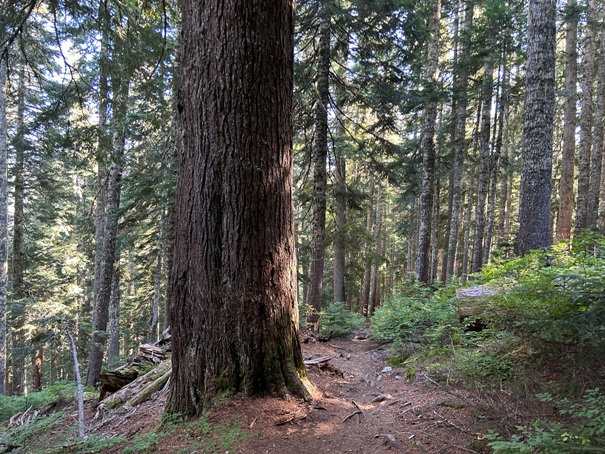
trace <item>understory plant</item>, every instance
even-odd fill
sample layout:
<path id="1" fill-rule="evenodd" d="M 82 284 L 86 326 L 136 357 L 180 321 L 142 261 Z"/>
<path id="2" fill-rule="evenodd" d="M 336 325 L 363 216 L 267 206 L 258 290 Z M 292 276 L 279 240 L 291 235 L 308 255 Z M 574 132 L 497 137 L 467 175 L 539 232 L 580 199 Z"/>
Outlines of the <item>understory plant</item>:
<path id="1" fill-rule="evenodd" d="M 361 328 L 365 322 L 365 318 L 359 314 L 348 309 L 344 302 L 334 302 L 326 307 L 326 308 L 321 314 L 321 320 L 320 333 L 325 334 L 331 333 L 337 335 L 344 335 L 349 334 Z"/>
<path id="2" fill-rule="evenodd" d="M 504 440 L 502 436 L 495 432 L 491 432 L 486 435 L 487 439 L 492 440 L 489 444 L 495 454 L 520 454 L 537 452 L 551 454 L 605 452 L 605 396 L 596 388 L 585 392 L 581 403 L 571 403 L 566 399 L 555 400 L 550 394 L 543 394 L 538 396 L 542 401 L 555 402 L 558 407 L 563 407 L 559 412 L 564 417 L 570 418 L 572 422 L 568 423 L 552 422 L 541 420 L 536 421 L 530 425 L 517 427 L 518 433 L 514 435 L 508 440 Z"/>

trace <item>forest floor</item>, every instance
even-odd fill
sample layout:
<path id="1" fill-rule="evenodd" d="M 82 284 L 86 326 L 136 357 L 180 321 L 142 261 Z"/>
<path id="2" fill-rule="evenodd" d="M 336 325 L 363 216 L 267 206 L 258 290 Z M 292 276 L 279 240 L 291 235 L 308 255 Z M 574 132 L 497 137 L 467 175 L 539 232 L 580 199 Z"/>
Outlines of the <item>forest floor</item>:
<path id="1" fill-rule="evenodd" d="M 389 363 L 388 347 L 373 340 L 358 338 L 336 339 L 323 343 L 307 338 L 308 342 L 303 344 L 304 360 L 323 358 L 322 367 L 313 365 L 308 368 L 309 376 L 316 389 L 314 402 L 307 402 L 291 397 L 284 398 L 268 397 L 249 399 L 233 399 L 219 405 L 210 412 L 207 421 L 210 427 L 238 427 L 235 445 L 226 450 L 218 447 L 206 448 L 190 443 L 195 430 L 172 431 L 156 443 L 145 445 L 145 452 L 171 453 L 234 452 L 245 454 L 293 453 L 344 453 L 419 452 L 452 454 L 492 452 L 483 436 L 490 428 L 507 435 L 516 425 L 529 423 L 539 417 L 553 416 L 555 409 L 551 406 L 516 398 L 508 390 L 469 390 L 438 383 L 420 371 L 412 374 L 403 367 L 397 367 Z M 105 436 L 124 435 L 130 440 L 157 429 L 166 397 L 165 392 L 99 429 L 99 433 Z M 118 445 L 106 452 L 122 453 Z M 205 437 L 218 437 L 210 431 L 203 432 Z M 91 407 L 88 416 L 94 415 Z"/>

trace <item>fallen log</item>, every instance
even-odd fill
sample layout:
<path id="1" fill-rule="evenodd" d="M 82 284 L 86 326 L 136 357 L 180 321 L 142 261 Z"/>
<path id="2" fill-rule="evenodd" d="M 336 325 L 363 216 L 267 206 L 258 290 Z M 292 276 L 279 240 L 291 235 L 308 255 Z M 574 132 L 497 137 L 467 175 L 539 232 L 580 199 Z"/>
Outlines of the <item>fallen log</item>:
<path id="1" fill-rule="evenodd" d="M 144 375 L 139 377 L 116 392 L 110 396 L 105 398 L 99 405 L 101 410 L 115 408 L 126 403 L 130 400 L 137 394 L 143 391 L 149 384 L 154 382 L 159 378 L 163 376 L 171 371 L 171 360 L 165 360 L 155 368 Z"/>

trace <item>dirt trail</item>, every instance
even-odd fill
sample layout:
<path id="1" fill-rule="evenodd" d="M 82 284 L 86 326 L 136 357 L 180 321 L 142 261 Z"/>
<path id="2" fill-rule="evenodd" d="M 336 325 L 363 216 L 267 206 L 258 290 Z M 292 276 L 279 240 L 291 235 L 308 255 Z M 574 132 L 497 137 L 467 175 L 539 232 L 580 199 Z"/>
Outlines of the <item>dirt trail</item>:
<path id="1" fill-rule="evenodd" d="M 535 419 L 535 410 L 520 407 L 518 402 L 504 390 L 486 391 L 480 394 L 445 386 L 434 381 L 421 372 L 412 377 L 405 377 L 405 370 L 388 364 L 388 347 L 369 339 L 333 340 L 327 343 L 316 342 L 312 339 L 302 347 L 305 360 L 329 357 L 324 368 L 309 366 L 309 376 L 317 389 L 316 398 L 312 403 L 291 397 L 284 398 L 268 397 L 249 399 L 234 398 L 213 409 L 209 416 L 211 424 L 232 424 L 235 416 L 241 423 L 241 427 L 249 436 L 234 452 L 245 454 L 300 454 L 347 453 L 370 454 L 386 452 L 418 452 L 451 454 L 491 452 L 481 435 L 491 428 L 509 427 Z M 152 430 L 159 420 L 166 397 L 164 392 L 154 400 L 143 404 L 104 426 L 101 432 L 105 435 L 124 434 L 129 438 Z M 164 453 L 187 452 L 187 442 L 178 435 L 163 440 L 153 451 Z M 110 452 L 121 452 L 116 448 Z"/>
<path id="2" fill-rule="evenodd" d="M 468 392 L 448 390 L 420 373 L 413 381 L 406 380 L 403 369 L 388 365 L 386 348 L 369 339 L 361 340 L 335 340 L 328 343 L 310 343 L 303 346 L 305 359 L 329 356 L 329 364 L 336 367 L 334 371 L 311 366 L 309 371 L 310 377 L 320 391 L 320 397 L 311 405 L 294 400 L 256 399 L 248 403 L 236 403 L 238 415 L 242 413 L 253 435 L 238 451 L 245 454 L 268 453 L 351 453 L 368 454 L 384 452 L 414 452 L 447 453 L 489 452 L 478 436 L 487 419 L 473 403 L 473 398 Z"/>

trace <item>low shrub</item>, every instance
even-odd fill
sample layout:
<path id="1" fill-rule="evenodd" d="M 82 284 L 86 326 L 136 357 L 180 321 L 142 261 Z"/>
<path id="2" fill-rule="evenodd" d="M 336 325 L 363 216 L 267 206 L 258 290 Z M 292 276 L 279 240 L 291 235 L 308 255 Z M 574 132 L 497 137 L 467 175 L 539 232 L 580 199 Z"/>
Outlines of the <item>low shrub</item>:
<path id="1" fill-rule="evenodd" d="M 555 423 L 539 420 L 528 426 L 521 426 L 517 427 L 519 434 L 514 435 L 507 441 L 496 432 L 491 432 L 486 435 L 487 439 L 492 440 L 489 444 L 495 454 L 521 454 L 538 452 L 548 454 L 599 452 L 605 452 L 605 396 L 596 388 L 585 392 L 582 403 L 570 403 L 566 398 L 556 402 L 557 406 L 564 406 L 560 414 L 569 417 L 575 421 L 569 424 Z M 539 396 L 541 400 L 550 402 L 555 401 L 550 394 L 544 394 Z"/>
<path id="2" fill-rule="evenodd" d="M 321 321 L 320 332 L 323 334 L 332 333 L 336 335 L 344 335 L 349 334 L 361 328 L 365 322 L 365 318 L 359 314 L 348 309 L 344 302 L 334 302 L 327 307 L 321 314 Z"/>

